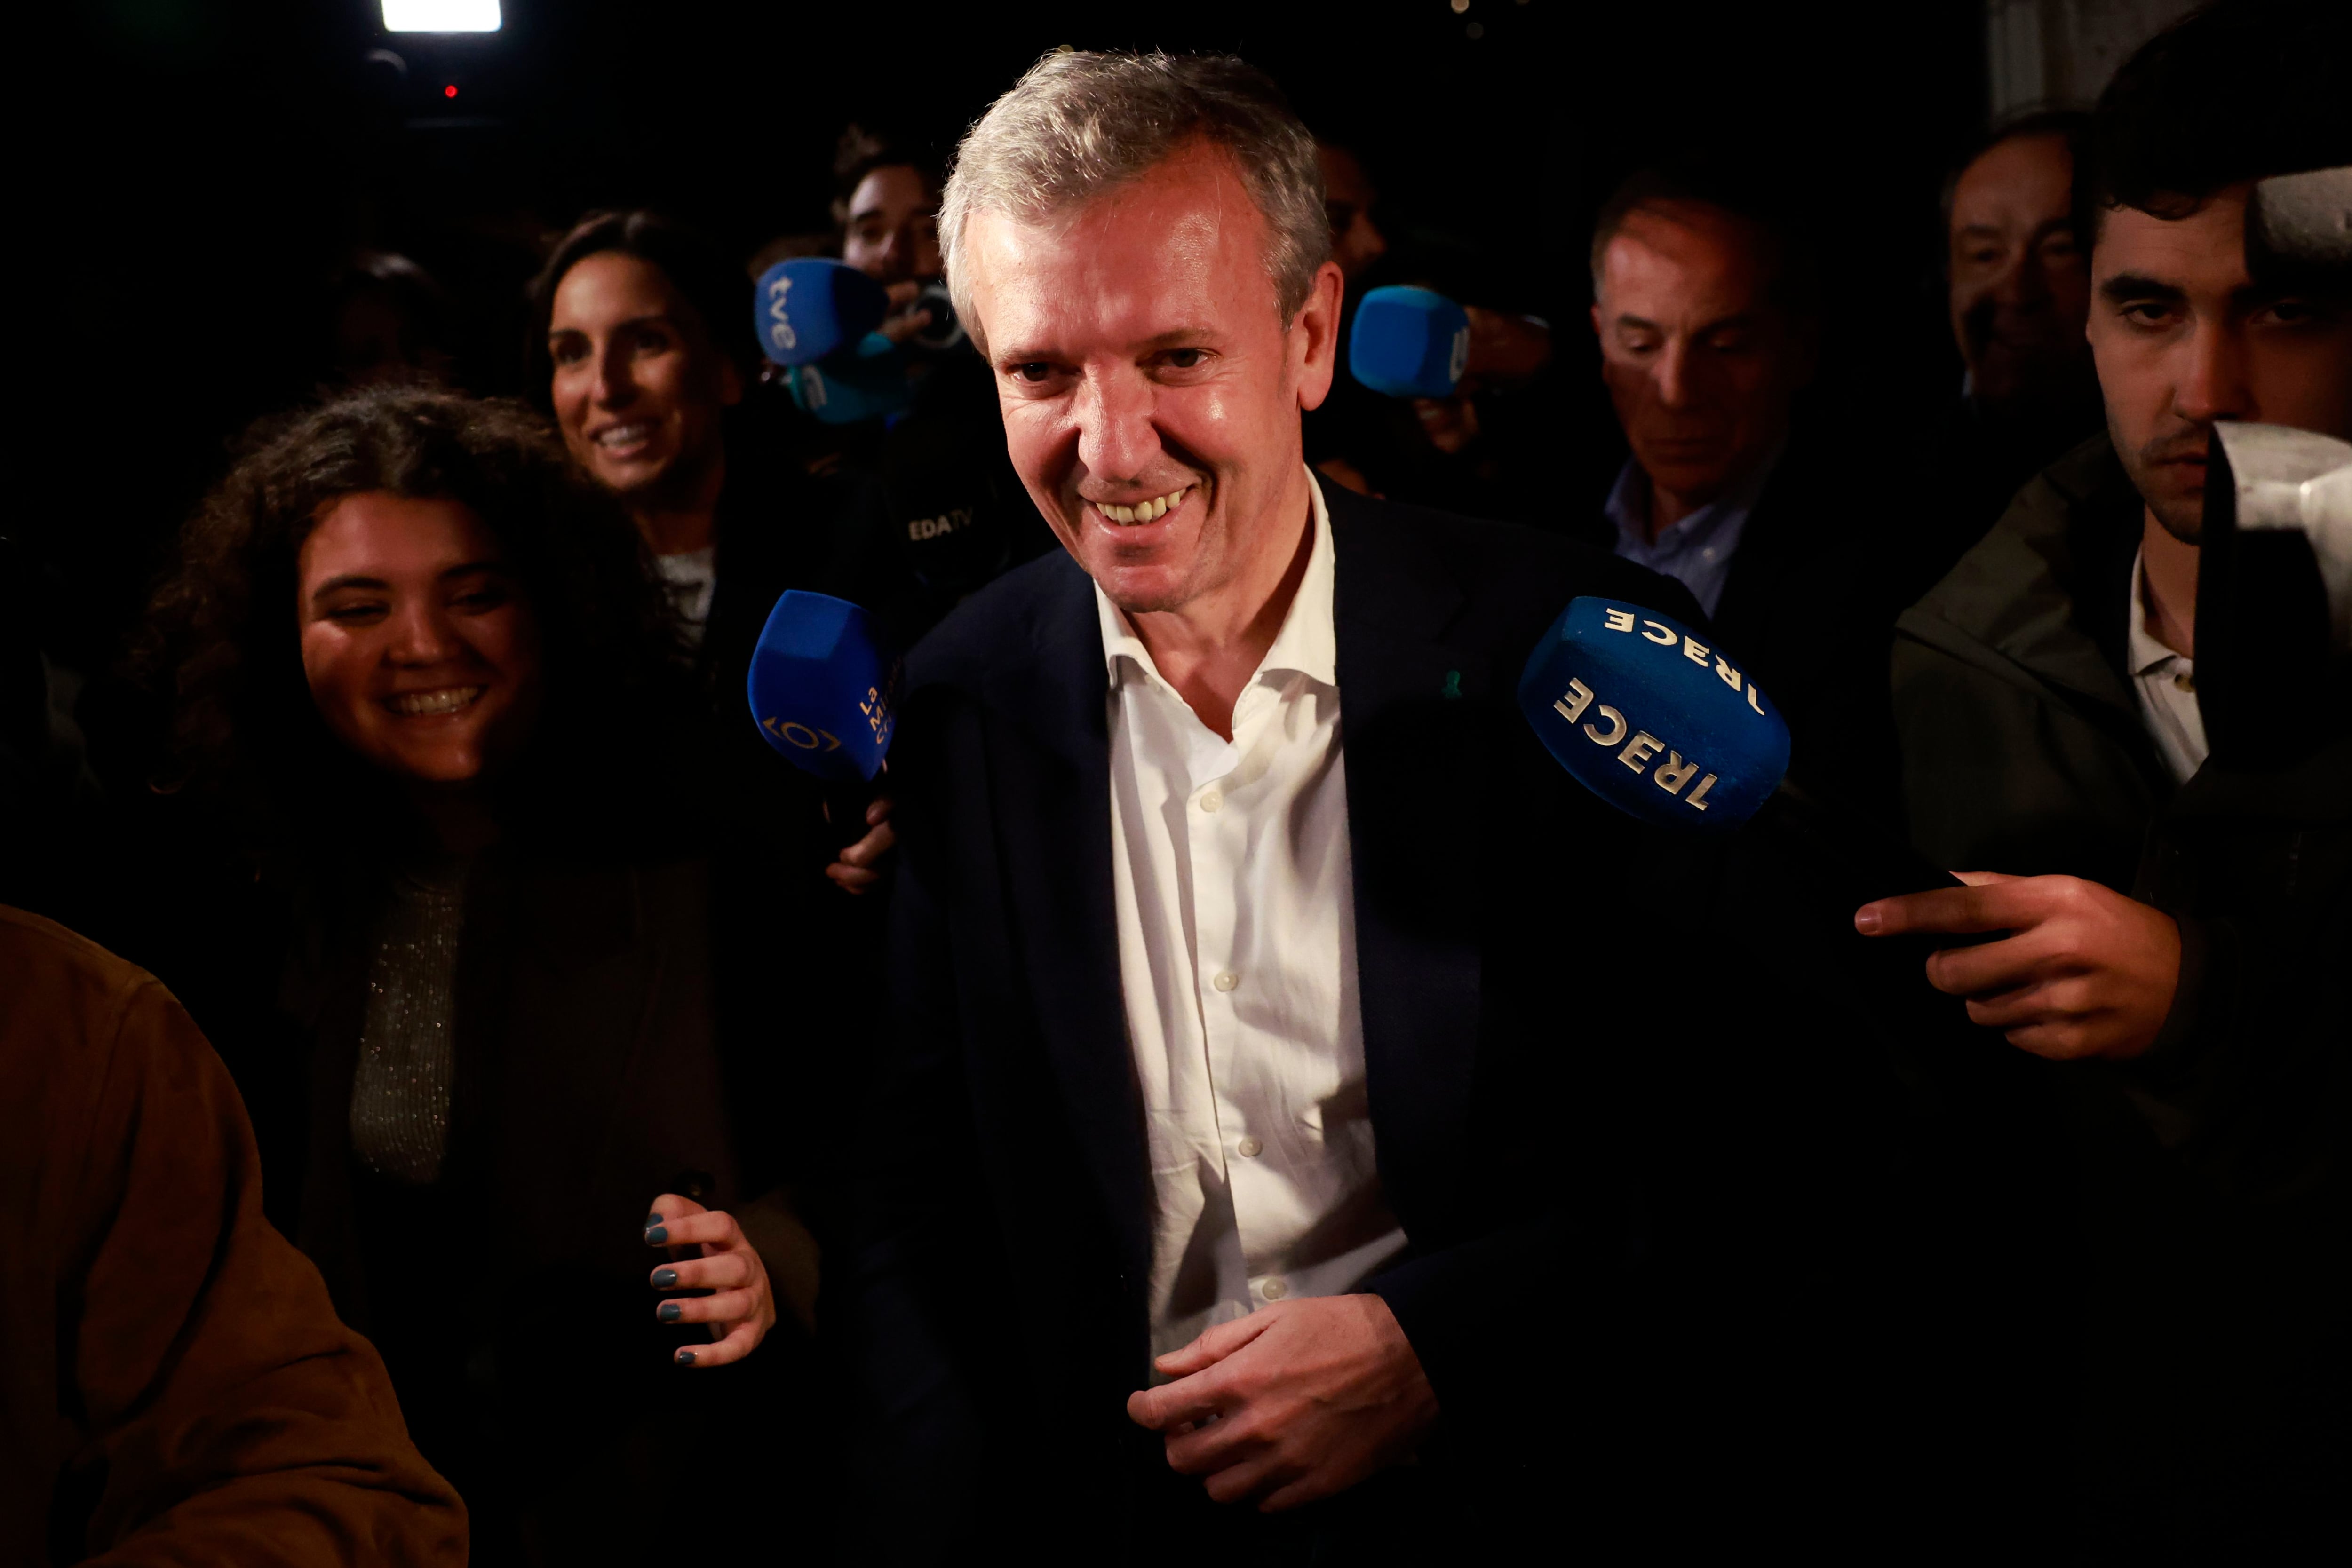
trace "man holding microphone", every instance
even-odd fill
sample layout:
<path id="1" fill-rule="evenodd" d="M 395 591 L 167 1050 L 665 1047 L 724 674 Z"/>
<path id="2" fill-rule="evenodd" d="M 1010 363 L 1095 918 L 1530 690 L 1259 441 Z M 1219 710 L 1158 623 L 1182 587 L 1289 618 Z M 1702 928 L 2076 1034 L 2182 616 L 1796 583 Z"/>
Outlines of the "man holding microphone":
<path id="1" fill-rule="evenodd" d="M 1696 620 L 1685 592 L 1639 568 L 1520 530 L 1390 505 L 1318 484 L 1303 462 L 1300 420 L 1329 390 L 1340 304 L 1313 141 L 1265 77 L 1234 59 L 1057 52 L 1039 63 L 966 136 L 940 214 L 950 289 L 996 380 L 1013 467 L 1064 549 L 978 592 L 912 655 L 893 765 L 903 857 L 893 918 L 897 1036 L 841 1308 L 876 1418 L 865 1458 L 903 1548 L 921 1556 L 987 1538 L 1147 1559 L 1264 1541 L 1381 1560 L 1511 1499 L 1557 1498 L 1592 1410 L 1525 1396 L 1543 1357 L 1609 1319 L 1617 1253 L 1605 1205 L 1607 1029 L 1562 1029 L 1577 985 L 1641 986 L 1648 839 L 1570 783 L 1517 719 L 1510 695 L 1528 651 L 1562 603 L 1601 593 Z M 1573 1403 L 1597 1380 L 1572 1369 L 1559 1385 Z M 1489 823 L 1512 825 L 1508 847 L 1476 842 Z"/>

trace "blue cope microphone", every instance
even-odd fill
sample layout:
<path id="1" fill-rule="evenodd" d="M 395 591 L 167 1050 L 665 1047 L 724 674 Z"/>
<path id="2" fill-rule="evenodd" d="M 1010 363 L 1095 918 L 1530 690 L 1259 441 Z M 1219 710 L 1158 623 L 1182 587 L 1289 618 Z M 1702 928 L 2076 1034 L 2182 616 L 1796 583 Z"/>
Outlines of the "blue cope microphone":
<path id="1" fill-rule="evenodd" d="M 1791 750 L 1790 730 L 1779 711 L 1734 655 L 1666 616 L 1630 603 L 1580 596 L 1563 611 L 1531 653 L 1518 685 L 1519 707 L 1548 749 L 1585 788 L 1630 815 L 1669 829 L 1715 835 L 1731 834 L 1750 823 L 1792 841 L 1858 905 L 1873 899 L 1960 884 L 1901 841 L 1874 832 L 1803 793 L 1786 779 Z M 1946 936 L 1941 946 L 1970 940 Z"/>
<path id="2" fill-rule="evenodd" d="M 1467 366 L 1470 328 L 1466 310 L 1448 298 L 1426 288 L 1392 285 L 1370 290 L 1359 302 L 1349 340 L 1349 368 L 1356 380 L 1377 392 L 1398 398 L 1451 396 Z"/>
<path id="3" fill-rule="evenodd" d="M 746 690 L 753 719 L 771 746 L 799 768 L 823 780 L 835 835 L 845 845 L 865 836 L 865 807 L 873 798 L 872 781 L 884 772 L 894 729 L 902 672 L 901 660 L 883 648 L 863 607 L 832 596 L 795 590 L 784 591 L 770 613 L 751 661 Z"/>

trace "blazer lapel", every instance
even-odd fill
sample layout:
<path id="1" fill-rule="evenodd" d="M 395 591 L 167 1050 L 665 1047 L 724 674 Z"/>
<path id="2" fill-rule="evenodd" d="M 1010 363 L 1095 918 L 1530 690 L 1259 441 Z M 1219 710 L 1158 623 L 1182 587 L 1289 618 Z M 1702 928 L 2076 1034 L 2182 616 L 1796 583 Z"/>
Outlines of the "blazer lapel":
<path id="1" fill-rule="evenodd" d="M 1335 548 L 1335 616 L 1356 920 L 1356 960 L 1370 1095 L 1383 1183 L 1396 1203 L 1410 1194 L 1415 1211 L 1444 1205 L 1461 1171 L 1481 1020 L 1476 857 L 1463 839 L 1486 785 L 1477 735 L 1500 682 L 1507 701 L 1518 672 L 1493 670 L 1484 654 L 1447 646 L 1445 634 L 1464 599 L 1452 576 L 1403 520 L 1335 486 L 1327 486 Z"/>
<path id="2" fill-rule="evenodd" d="M 1066 560 L 1038 616 L 1028 656 L 1001 664 L 986 678 L 986 710 L 1005 721 L 990 735 L 986 759 L 1015 961 L 1022 965 L 1067 1116 L 1126 1259 L 1132 1289 L 1139 1293 L 1148 1270 L 1152 1197 L 1141 1100 L 1127 1038 L 1114 904 L 1108 763 L 1108 679 L 1090 578 Z"/>

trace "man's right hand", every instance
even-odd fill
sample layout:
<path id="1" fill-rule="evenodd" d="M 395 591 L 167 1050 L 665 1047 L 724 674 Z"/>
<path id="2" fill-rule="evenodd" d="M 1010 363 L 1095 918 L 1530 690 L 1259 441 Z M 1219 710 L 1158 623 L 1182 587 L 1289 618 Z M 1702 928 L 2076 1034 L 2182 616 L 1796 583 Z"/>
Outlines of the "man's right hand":
<path id="1" fill-rule="evenodd" d="M 1927 978 L 1940 991 L 1967 998 L 1969 1016 L 1979 1025 L 2002 1030 L 2012 1045 L 2052 1060 L 2129 1059 L 2147 1051 L 2163 1027 L 2179 985 L 2181 947 L 2178 926 L 2170 916 L 2097 883 L 2068 876 L 2017 877 L 1988 873 L 1957 873 L 1968 885 L 1875 901 L 1855 911 L 1855 927 L 1867 936 L 2008 932 L 2006 938 L 1975 946 L 1940 948 L 1927 960 Z"/>

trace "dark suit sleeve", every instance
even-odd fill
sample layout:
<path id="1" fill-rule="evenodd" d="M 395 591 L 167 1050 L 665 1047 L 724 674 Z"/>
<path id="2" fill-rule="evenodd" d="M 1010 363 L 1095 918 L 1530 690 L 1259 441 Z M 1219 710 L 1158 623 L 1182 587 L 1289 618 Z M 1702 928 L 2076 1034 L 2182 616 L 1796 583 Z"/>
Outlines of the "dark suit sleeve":
<path id="1" fill-rule="evenodd" d="M 1596 1289 L 1595 1270 L 1572 1267 L 1580 1247 L 1565 1216 L 1496 1232 L 1409 1261 L 1367 1280 L 1362 1289 L 1386 1301 L 1423 1365 L 1451 1434 L 1474 1454 L 1491 1480 L 1500 1480 L 1541 1464 L 1562 1424 L 1536 1419 L 1538 1409 L 1557 1409 L 1563 1399 L 1590 1419 L 1605 1363 L 1592 1356 L 1549 1358 L 1541 1347 L 1559 1339 L 1571 1317 L 1580 1343 L 1596 1325 L 1594 1309 L 1621 1288 L 1614 1265 L 1596 1259 L 1598 1274 L 1609 1281 Z M 1563 1312 L 1564 1291 L 1573 1277 L 1579 1284 L 1573 1312 Z M 1532 1395 L 1529 1383 L 1539 1376 L 1547 1385 L 1540 1397 Z"/>
<path id="2" fill-rule="evenodd" d="M 963 1533 L 978 1505 L 975 1489 L 984 1469 L 975 1400 L 962 1375 L 935 1286 L 956 1253 L 956 1220 L 977 1166 L 961 1068 L 949 922 L 923 826 L 938 804 L 921 788 L 939 769 L 921 751 L 927 728 L 920 716 L 903 730 L 894 774 L 906 780 L 897 808 L 907 834 L 894 876 L 889 939 L 891 1022 L 858 1148 L 846 1172 L 851 1197 L 846 1251 L 821 1313 L 842 1346 L 854 1385 L 857 1427 L 852 1468 L 865 1537 L 873 1545 L 889 1539 L 910 1561 L 936 1553 Z"/>
<path id="3" fill-rule="evenodd" d="M 1683 584 L 1596 551 L 1555 552 L 1521 559 L 1498 551 L 1470 572 L 1463 626 L 1492 639 L 1490 689 L 1484 702 L 1424 702 L 1406 694 L 1350 737 L 1351 809 L 1363 811 L 1357 867 L 1370 902 L 1359 925 L 1360 956 L 1419 968 L 1465 940 L 1475 942 L 1481 1061 L 1464 1132 L 1433 1129 L 1447 1153 L 1394 1176 L 1418 1179 L 1424 1227 L 1406 1219 L 1415 1249 L 1361 1287 L 1388 1303 L 1436 1391 L 1448 1437 L 1487 1484 L 1509 1489 L 1605 1430 L 1622 1356 L 1553 1354 L 1559 1343 L 1614 1344 L 1631 1300 L 1629 1163 L 1612 1151 L 1633 1126 L 1624 1055 L 1590 1026 L 1594 985 L 1614 998 L 1672 995 L 1666 977 L 1645 981 L 1661 951 L 1634 934 L 1669 928 L 1682 880 L 1659 856 L 1685 857 L 1680 842 L 1621 815 L 1579 786 L 1539 743 L 1514 696 L 1524 659 L 1553 616 L 1574 598 L 1592 596 L 1655 612 L 1704 632 L 1708 621 Z M 1418 1024 L 1419 1055 L 1447 1050 L 1442 1009 Z M 1582 1414 L 1574 1423 L 1556 1418 L 1564 1399 Z M 1433 1209 L 1424 1199 L 1433 1184 L 1450 1196 Z M 1579 1452 L 1580 1466 L 1607 1458 Z"/>

